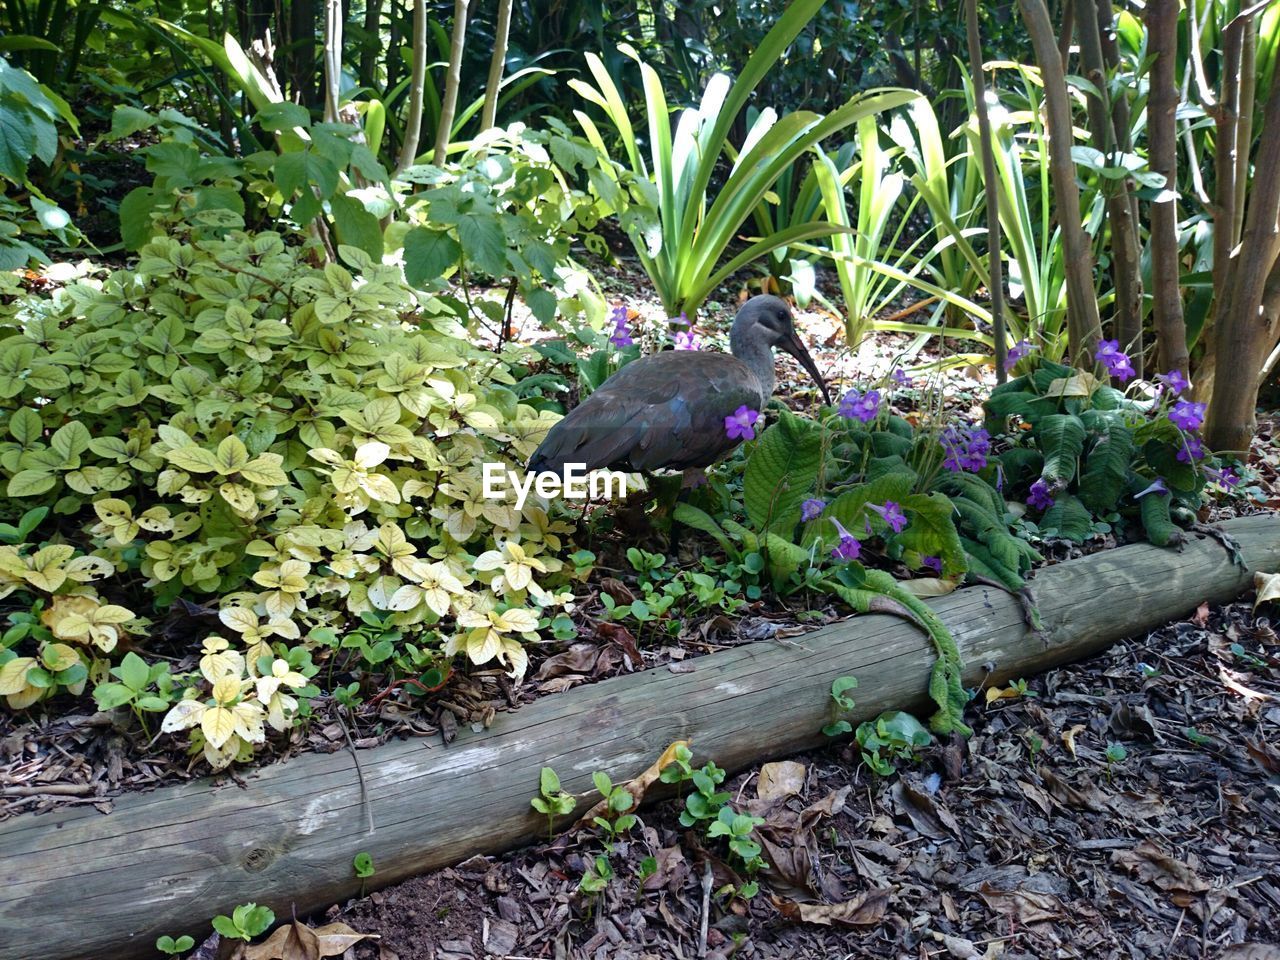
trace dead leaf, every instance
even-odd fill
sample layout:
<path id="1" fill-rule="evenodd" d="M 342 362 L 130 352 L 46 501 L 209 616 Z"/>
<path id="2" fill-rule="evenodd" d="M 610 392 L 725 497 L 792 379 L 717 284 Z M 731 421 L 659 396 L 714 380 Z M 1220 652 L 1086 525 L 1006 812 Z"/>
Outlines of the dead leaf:
<path id="1" fill-rule="evenodd" d="M 1209 618 L 1209 605 L 1207 601 L 1200 604 L 1191 620 L 1194 625 L 1198 627 L 1203 628 L 1207 626 Z"/>
<path id="2" fill-rule="evenodd" d="M 807 772 L 805 765 L 794 761 L 782 761 L 763 764 L 760 770 L 757 786 L 757 795 L 762 800 L 770 801 L 799 794 L 804 785 Z"/>
<path id="3" fill-rule="evenodd" d="M 1066 914 L 1066 910 L 1061 900 L 1052 894 L 1023 889 L 1003 890 L 994 889 L 990 884 L 983 884 L 979 889 L 979 894 L 993 911 L 1014 919 L 1023 924 L 1032 924 L 1059 918 Z"/>
<path id="4" fill-rule="evenodd" d="M 377 939 L 381 936 L 377 934 L 364 934 L 358 933 L 346 924 L 339 922 L 334 922 L 315 929 L 315 933 L 320 945 L 320 957 L 327 957 L 339 956 L 357 943 L 367 939 Z"/>
<path id="5" fill-rule="evenodd" d="M 1026 781 L 1020 780 L 1016 782 L 1023 795 L 1033 803 L 1047 816 L 1052 812 L 1052 801 L 1048 794 L 1041 788 Z"/>
<path id="6" fill-rule="evenodd" d="M 1061 739 L 1068 752 L 1073 759 L 1076 759 L 1075 736 L 1087 729 L 1085 724 L 1075 724 L 1067 730 L 1061 733 Z"/>
<path id="7" fill-rule="evenodd" d="M 1228 946 L 1218 956 L 1218 960 L 1280 960 L 1280 946 L 1262 943 L 1244 943 Z"/>
<path id="8" fill-rule="evenodd" d="M 893 786 L 891 793 L 898 813 L 906 816 L 918 832 L 932 839 L 945 839 L 950 835 L 960 836 L 959 825 L 941 801 L 904 776 Z"/>
<path id="9" fill-rule="evenodd" d="M 851 900 L 836 904 L 806 904 L 783 900 L 775 896 L 770 898 L 774 905 L 785 918 L 794 921 L 826 926 L 867 926 L 879 923 L 886 913 L 891 893 L 890 889 L 874 889 L 866 892 Z"/>
<path id="10" fill-rule="evenodd" d="M 953 592 L 958 588 L 959 584 L 958 580 L 938 578 L 916 578 L 900 581 L 900 585 L 909 593 L 919 598 L 930 598 L 944 596 Z"/>
<path id="11" fill-rule="evenodd" d="M 627 783 L 617 784 L 630 793 L 633 799 L 632 810 L 639 806 L 647 790 L 660 776 L 663 769 L 674 761 L 677 748 L 690 746 L 688 740 L 678 740 L 671 743 L 653 764 L 637 777 Z M 575 824 L 573 830 L 593 822 L 595 817 L 604 815 L 608 807 L 608 798 L 603 798 L 585 813 Z"/>
<path id="12" fill-rule="evenodd" d="M 1112 858 L 1114 863 L 1134 873 L 1141 879 L 1167 892 L 1201 893 L 1209 889 L 1210 885 L 1199 877 L 1191 866 L 1170 856 L 1149 840 L 1144 840 L 1131 850 L 1114 851 Z"/>
<path id="13" fill-rule="evenodd" d="M 1079 778 L 1081 789 L 1069 784 L 1047 767 L 1042 766 L 1037 768 L 1037 772 L 1051 796 L 1063 806 L 1079 809 L 1084 809 L 1100 813 L 1107 811 L 1107 805 L 1104 797 L 1094 784 L 1085 777 Z"/>
<path id="14" fill-rule="evenodd" d="M 320 960 L 321 956 L 319 942 L 315 932 L 304 924 L 294 920 L 281 926 L 262 944 L 245 948 L 244 960 Z"/>
<path id="15" fill-rule="evenodd" d="M 1253 609 L 1256 611 L 1261 603 L 1280 601 L 1280 573 L 1265 573 L 1260 571 L 1255 573 L 1254 584 L 1257 594 Z"/>

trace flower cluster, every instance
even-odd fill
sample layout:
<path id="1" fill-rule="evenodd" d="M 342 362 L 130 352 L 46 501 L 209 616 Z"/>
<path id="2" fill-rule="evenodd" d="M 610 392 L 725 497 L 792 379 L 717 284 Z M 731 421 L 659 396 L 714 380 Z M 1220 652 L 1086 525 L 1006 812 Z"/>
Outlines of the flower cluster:
<path id="1" fill-rule="evenodd" d="M 899 533 L 907 526 L 908 520 L 900 505 L 893 501 L 887 501 L 882 505 L 868 504 L 869 508 L 877 513 L 895 533 Z"/>
<path id="2" fill-rule="evenodd" d="M 1168 413 L 1169 420 L 1183 433 L 1182 445 L 1176 455 L 1178 462 L 1189 463 L 1202 459 L 1207 455 L 1199 436 L 1194 435 L 1203 424 L 1206 411 L 1206 404 L 1183 400 L 1179 400 Z"/>
<path id="3" fill-rule="evenodd" d="M 1136 374 L 1128 355 L 1119 350 L 1119 340 L 1101 340 L 1095 352 L 1095 359 L 1105 367 L 1109 375 L 1124 383 Z"/>
<path id="4" fill-rule="evenodd" d="M 801 507 L 801 520 L 806 522 L 816 519 L 821 516 L 827 506 L 826 502 L 820 499 L 812 498 L 804 501 Z"/>
<path id="5" fill-rule="evenodd" d="M 1178 397 L 1190 387 L 1190 383 L 1180 371 L 1175 369 L 1166 374 L 1157 375 L 1156 379 L 1161 383 L 1161 392 L 1167 391 Z"/>
<path id="6" fill-rule="evenodd" d="M 939 441 L 943 448 L 945 455 L 943 462 L 944 468 L 952 472 L 978 472 L 986 466 L 991 449 L 990 435 L 987 430 L 981 427 L 959 427 L 953 424 L 948 426 L 940 436 Z"/>
<path id="7" fill-rule="evenodd" d="M 1048 484 L 1042 479 L 1038 479 L 1032 485 L 1026 502 L 1029 507 L 1041 511 L 1047 510 L 1054 505 L 1055 501 L 1050 494 Z"/>
<path id="8" fill-rule="evenodd" d="M 696 335 L 692 330 L 676 332 L 674 339 L 674 349 L 679 350 L 697 350 L 701 348 Z"/>
<path id="9" fill-rule="evenodd" d="M 731 440 L 750 440 L 755 438 L 755 425 L 760 416 L 759 412 L 742 404 L 732 415 L 723 418 L 726 434 Z"/>
<path id="10" fill-rule="evenodd" d="M 899 367 L 895 367 L 890 374 L 893 385 L 903 388 L 910 388 L 913 384 L 913 378 Z"/>
<path id="11" fill-rule="evenodd" d="M 841 524 L 839 520 L 833 517 L 832 522 L 837 529 L 839 540 L 837 544 L 832 550 L 832 555 L 835 559 L 847 561 L 855 560 L 860 556 L 861 543 Z"/>
<path id="12" fill-rule="evenodd" d="M 849 389 L 841 400 L 838 407 L 838 414 L 848 419 L 856 419 L 864 423 L 869 423 L 877 417 L 880 411 L 881 396 L 878 390 L 869 390 L 864 394 L 856 389 Z"/>
<path id="13" fill-rule="evenodd" d="M 609 318 L 614 327 L 614 331 L 609 338 L 609 342 L 619 349 L 633 345 L 634 341 L 630 334 L 628 324 L 629 313 L 625 305 L 619 304 L 612 311 Z"/>

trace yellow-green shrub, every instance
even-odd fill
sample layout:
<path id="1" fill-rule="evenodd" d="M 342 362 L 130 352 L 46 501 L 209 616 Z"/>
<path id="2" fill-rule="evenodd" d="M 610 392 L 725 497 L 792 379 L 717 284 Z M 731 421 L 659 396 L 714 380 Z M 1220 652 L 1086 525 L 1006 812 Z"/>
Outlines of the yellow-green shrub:
<path id="1" fill-rule="evenodd" d="M 45 505 L 52 511 L 30 540 L 76 547 L 119 575 L 132 609 L 144 616 L 180 597 L 221 606 L 226 635 L 237 635 L 248 657 L 240 683 L 257 683 L 257 665 L 274 644 L 342 634 L 367 614 L 379 614 L 421 649 L 467 653 L 476 664 L 497 660 L 516 677 L 526 668 L 520 640 L 529 640 L 542 611 L 568 599 L 553 593 L 563 566 L 553 554 L 563 529 L 534 497 L 522 509 L 482 497 L 481 464 L 490 460 L 524 462 L 556 417 L 519 401 L 509 367 L 522 358 L 518 347 L 499 355 L 473 346 L 448 301 L 417 293 L 405 284 L 399 268 L 375 262 L 357 248 L 340 248 L 341 264 L 320 265 L 313 249 L 287 245 L 280 235 L 213 231 L 196 226 L 147 243 L 135 268 L 91 275 L 45 296 L 18 294 L 12 279 L 0 288 L 0 472 L 13 514 Z M 205 672 L 195 685 L 211 690 L 221 678 Z"/>

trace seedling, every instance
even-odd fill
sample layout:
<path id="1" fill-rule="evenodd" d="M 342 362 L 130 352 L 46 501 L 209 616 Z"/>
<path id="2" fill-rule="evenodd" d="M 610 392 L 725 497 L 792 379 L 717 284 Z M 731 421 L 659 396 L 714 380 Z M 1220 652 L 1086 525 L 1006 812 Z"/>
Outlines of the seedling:
<path id="1" fill-rule="evenodd" d="M 158 951 L 170 956 L 176 956 L 191 950 L 194 946 L 194 939 L 188 935 L 184 935 L 176 939 L 169 936 L 161 936 L 155 941 L 155 946 Z"/>
<path id="2" fill-rule="evenodd" d="M 720 810 L 715 821 L 710 824 L 707 832 L 709 837 L 729 837 L 728 843 L 731 852 L 741 859 L 748 873 L 754 874 L 757 870 L 769 867 L 760 857 L 762 850 L 761 845 L 752 838 L 753 829 L 765 823 L 763 818 L 737 813 L 730 807 L 724 806 Z"/>
<path id="3" fill-rule="evenodd" d="M 598 771 L 593 774 L 593 781 L 597 789 L 607 801 L 607 812 L 615 815 L 612 820 L 598 816 L 593 819 L 611 842 L 632 828 L 638 819 L 629 812 L 635 805 L 635 798 L 625 788 L 613 784 L 606 773 Z"/>
<path id="4" fill-rule="evenodd" d="M 676 747 L 672 762 L 661 770 L 660 781 L 669 784 L 680 784 L 691 779 L 695 770 L 691 767 L 692 754 L 688 747 L 681 745 Z"/>
<path id="5" fill-rule="evenodd" d="M 685 810 L 681 812 L 679 819 L 682 826 L 691 827 L 704 820 L 714 820 L 729 798 L 728 792 L 717 792 L 716 788 L 725 780 L 725 771 L 709 761 L 702 769 L 692 771 L 690 778 L 697 790 L 685 800 Z"/>
<path id="6" fill-rule="evenodd" d="M 638 873 L 639 881 L 641 885 L 651 876 L 657 872 L 657 862 L 655 857 L 650 856 L 643 859 L 639 866 Z"/>
<path id="7" fill-rule="evenodd" d="M 542 767 L 540 774 L 540 795 L 531 799 L 531 806 L 537 811 L 547 816 L 549 843 L 554 837 L 554 821 L 557 816 L 563 816 L 572 812 L 576 806 L 576 799 L 571 795 L 562 791 L 560 779 L 551 767 Z"/>
<path id="8" fill-rule="evenodd" d="M 219 934 L 228 939 L 239 939 L 246 942 L 268 930 L 275 921 L 275 914 L 270 908 L 252 903 L 248 903 L 235 907 L 231 916 L 218 915 L 213 918 L 212 925 Z"/>
<path id="9" fill-rule="evenodd" d="M 606 856 L 598 855 L 588 862 L 587 868 L 579 884 L 579 889 L 586 893 L 594 894 L 603 891 L 614 876 L 614 872 Z"/>
<path id="10" fill-rule="evenodd" d="M 1107 778 L 1109 782 L 1112 778 L 1113 768 L 1115 764 L 1122 762 L 1127 758 L 1127 751 L 1123 745 L 1115 742 L 1109 742 L 1104 754 L 1107 765 Z"/>
<path id="11" fill-rule="evenodd" d="M 916 749 L 928 745 L 932 740 L 931 734 L 913 715 L 900 711 L 890 711 L 881 715 L 873 722 L 869 721 L 859 725 L 856 736 L 862 751 L 862 758 L 869 768 L 881 776 L 890 776 L 895 770 L 898 762 L 911 759 Z"/>
<path id="12" fill-rule="evenodd" d="M 365 881 L 376 873 L 372 856 L 367 852 L 361 852 L 356 855 L 353 860 L 353 867 L 355 874 L 361 881 L 361 897 L 365 892 Z"/>
<path id="13" fill-rule="evenodd" d="M 834 737 L 850 733 L 853 728 L 848 720 L 840 717 L 840 713 L 847 713 L 853 709 L 855 705 L 854 700 L 846 695 L 848 691 L 856 688 L 858 683 L 856 677 L 850 676 L 842 676 L 836 678 L 832 683 L 830 691 L 832 720 L 822 728 L 822 732 L 829 737 Z"/>

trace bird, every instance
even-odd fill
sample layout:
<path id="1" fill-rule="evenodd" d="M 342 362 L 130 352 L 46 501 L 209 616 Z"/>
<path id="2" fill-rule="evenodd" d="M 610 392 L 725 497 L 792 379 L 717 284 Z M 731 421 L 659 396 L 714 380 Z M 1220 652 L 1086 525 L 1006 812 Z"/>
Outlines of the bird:
<path id="1" fill-rule="evenodd" d="M 791 310 L 784 300 L 768 294 L 750 298 L 738 311 L 730 331 L 730 354 L 707 351 L 664 351 L 633 361 L 615 373 L 550 429 L 526 466 L 530 473 L 552 472 L 563 477 L 567 466 L 580 464 L 586 472 L 604 468 L 632 473 L 661 470 L 698 471 L 718 461 L 742 441 L 730 436 L 724 421 L 743 407 L 761 412 L 776 387 L 774 349 L 782 349 L 795 358 L 815 381 L 828 405 L 832 401 L 826 385 L 806 347 L 795 332 Z"/>

